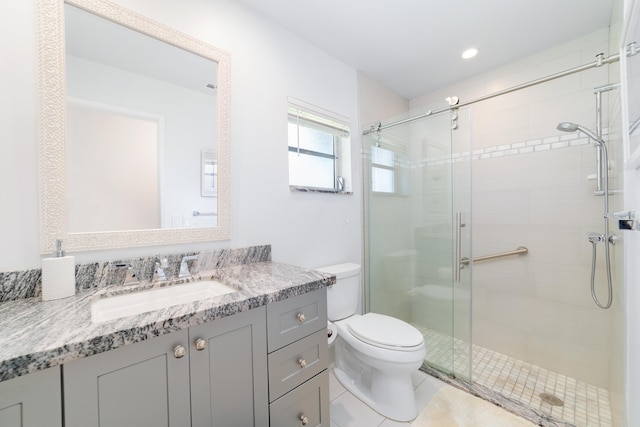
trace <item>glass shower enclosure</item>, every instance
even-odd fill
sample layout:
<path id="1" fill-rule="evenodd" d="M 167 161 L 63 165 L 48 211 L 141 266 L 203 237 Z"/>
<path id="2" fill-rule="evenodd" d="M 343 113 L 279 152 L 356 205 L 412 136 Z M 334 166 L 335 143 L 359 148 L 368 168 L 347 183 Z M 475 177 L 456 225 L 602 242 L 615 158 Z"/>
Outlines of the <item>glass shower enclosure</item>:
<path id="1" fill-rule="evenodd" d="M 455 109 L 393 127 L 380 127 L 364 137 L 365 205 L 365 240 L 366 310 L 405 320 L 423 333 L 428 350 L 425 365 L 460 379 L 471 380 L 471 297 L 470 293 L 471 267 L 468 261 L 471 257 L 471 206 L 469 109 Z M 392 118 L 387 123 L 397 121 Z"/>

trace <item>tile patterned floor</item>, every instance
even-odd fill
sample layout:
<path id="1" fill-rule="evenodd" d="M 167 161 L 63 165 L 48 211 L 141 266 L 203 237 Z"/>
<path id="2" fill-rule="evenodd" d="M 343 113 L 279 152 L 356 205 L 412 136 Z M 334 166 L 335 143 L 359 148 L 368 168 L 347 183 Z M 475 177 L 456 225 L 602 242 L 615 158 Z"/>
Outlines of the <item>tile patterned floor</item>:
<path id="1" fill-rule="evenodd" d="M 595 386 L 479 346 L 473 345 L 472 349 L 473 365 L 472 369 L 474 381 L 508 398 L 515 399 L 527 406 L 566 422 L 581 427 L 613 427 L 608 390 Z M 429 351 L 428 361 L 433 367 L 451 371 L 452 360 L 457 372 L 469 372 L 469 355 L 467 349 L 468 344 L 414 324 L 423 334 Z M 539 395 L 544 392 L 551 393 L 564 401 L 564 406 L 553 406 L 543 401 Z"/>
<path id="2" fill-rule="evenodd" d="M 402 423 L 391 420 L 384 417 L 373 410 L 350 393 L 342 386 L 333 373 L 332 367 L 330 369 L 330 407 L 331 427 L 389 427 L 410 426 L 410 423 Z M 413 381 L 418 407 L 420 409 L 424 408 L 440 389 L 446 385 L 440 381 L 430 376 L 423 372 L 417 371 L 413 376 Z"/>
<path id="3" fill-rule="evenodd" d="M 397 422 L 386 418 L 374 411 L 354 396 L 341 385 L 330 367 L 330 401 L 331 427 L 508 427 L 519 426 L 524 427 L 534 427 L 534 425 L 505 411 L 500 408 L 452 387 L 422 372 L 417 372 L 412 376 L 418 407 L 421 411 L 428 406 L 428 409 L 421 413 L 416 420 L 410 423 Z"/>

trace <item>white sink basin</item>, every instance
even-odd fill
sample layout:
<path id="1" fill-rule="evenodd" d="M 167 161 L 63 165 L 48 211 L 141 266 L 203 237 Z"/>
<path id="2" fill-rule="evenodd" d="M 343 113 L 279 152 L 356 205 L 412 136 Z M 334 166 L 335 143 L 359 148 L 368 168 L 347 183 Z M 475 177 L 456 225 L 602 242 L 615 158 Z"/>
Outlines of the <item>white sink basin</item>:
<path id="1" fill-rule="evenodd" d="M 152 311 L 176 305 L 192 302 L 203 299 L 211 298 L 235 292 L 236 290 L 217 281 L 210 280 L 140 291 L 98 299 L 92 303 L 92 322 L 102 322 Z"/>

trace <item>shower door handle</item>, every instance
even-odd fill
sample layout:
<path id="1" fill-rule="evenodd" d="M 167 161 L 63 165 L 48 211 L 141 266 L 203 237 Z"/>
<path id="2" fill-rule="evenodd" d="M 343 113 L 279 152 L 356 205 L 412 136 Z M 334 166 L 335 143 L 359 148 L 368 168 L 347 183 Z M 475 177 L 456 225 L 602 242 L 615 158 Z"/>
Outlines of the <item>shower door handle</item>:
<path id="1" fill-rule="evenodd" d="M 464 267 L 461 256 L 462 250 L 462 228 L 466 226 L 462 221 L 462 212 L 456 212 L 455 225 L 454 265 L 455 282 L 461 282 L 461 271 Z"/>

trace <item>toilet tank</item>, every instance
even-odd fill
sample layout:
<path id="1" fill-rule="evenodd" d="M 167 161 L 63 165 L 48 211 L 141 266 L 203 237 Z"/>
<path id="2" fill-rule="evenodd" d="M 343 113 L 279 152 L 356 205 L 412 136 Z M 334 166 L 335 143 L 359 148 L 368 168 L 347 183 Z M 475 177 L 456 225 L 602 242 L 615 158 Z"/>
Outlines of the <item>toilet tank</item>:
<path id="1" fill-rule="evenodd" d="M 405 249 L 385 254 L 382 258 L 382 271 L 383 281 L 382 286 L 393 292 L 401 291 L 407 291 L 414 288 L 415 277 L 416 251 L 412 249 Z"/>
<path id="2" fill-rule="evenodd" d="M 361 286 L 360 279 L 360 265 L 352 263 L 334 265 L 318 268 L 316 270 L 336 276 L 336 284 L 328 288 L 327 293 L 327 305 L 328 319 L 332 321 L 343 319 L 356 313 L 358 306 Z"/>

